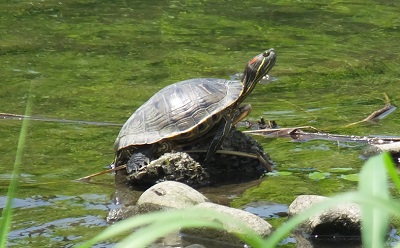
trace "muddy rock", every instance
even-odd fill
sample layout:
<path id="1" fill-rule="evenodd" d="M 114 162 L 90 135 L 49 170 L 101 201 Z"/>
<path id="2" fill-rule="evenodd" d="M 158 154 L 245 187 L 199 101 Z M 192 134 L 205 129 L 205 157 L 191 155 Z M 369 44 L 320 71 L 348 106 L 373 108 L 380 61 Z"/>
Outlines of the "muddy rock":
<path id="1" fill-rule="evenodd" d="M 159 158 L 153 161 L 148 165 L 139 169 L 138 171 L 128 175 L 127 177 L 128 184 L 135 185 L 151 185 L 165 181 L 175 181 L 184 183 L 188 185 L 197 186 L 204 186 L 210 184 L 210 176 L 203 167 L 188 154 L 183 152 L 176 152 L 174 153 L 166 153 Z"/>
<path id="2" fill-rule="evenodd" d="M 347 203 L 349 204 L 343 204 L 333 208 L 317 214 L 303 223 L 301 226 L 302 231 L 314 236 L 319 235 L 331 235 L 336 236 L 340 235 L 347 236 L 360 236 L 361 220 L 361 212 L 359 206 L 355 204 Z M 313 205 L 326 199 L 327 197 L 312 195 L 300 195 L 293 201 L 289 207 L 289 216 L 293 216 L 299 214 Z"/>
<path id="3" fill-rule="evenodd" d="M 129 185 L 138 186 L 152 185 L 164 181 L 175 181 L 184 183 L 193 187 L 200 187 L 218 184 L 242 182 L 256 179 L 260 177 L 265 173 L 271 170 L 273 163 L 267 154 L 263 150 L 262 146 L 255 140 L 251 137 L 237 130 L 232 130 L 221 146 L 221 150 L 230 151 L 236 151 L 253 155 L 253 157 L 238 155 L 220 153 L 216 153 L 208 163 L 204 162 L 207 149 L 212 137 L 190 146 L 183 147 L 186 152 L 177 151 L 164 154 L 157 159 L 151 161 L 149 165 L 145 166 L 134 172 L 128 175 L 124 175 L 126 181 Z M 264 165 L 257 159 L 257 155 L 265 161 Z M 122 175 L 118 175 L 115 180 L 120 180 Z"/>
<path id="4" fill-rule="evenodd" d="M 122 206 L 121 208 L 117 209 L 113 209 L 109 211 L 107 216 L 106 219 L 106 220 L 108 224 L 112 224 L 118 221 L 123 220 L 132 216 L 134 216 L 142 213 L 141 209 L 137 206 L 136 205 L 132 206 Z"/>

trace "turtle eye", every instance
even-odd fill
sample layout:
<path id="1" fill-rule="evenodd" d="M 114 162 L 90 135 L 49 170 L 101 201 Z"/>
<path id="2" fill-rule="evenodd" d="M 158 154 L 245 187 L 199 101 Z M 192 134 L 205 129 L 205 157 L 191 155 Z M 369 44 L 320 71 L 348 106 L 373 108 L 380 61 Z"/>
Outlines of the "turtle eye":
<path id="1" fill-rule="evenodd" d="M 267 51 L 263 52 L 263 57 L 268 57 L 270 55 L 270 51 Z"/>

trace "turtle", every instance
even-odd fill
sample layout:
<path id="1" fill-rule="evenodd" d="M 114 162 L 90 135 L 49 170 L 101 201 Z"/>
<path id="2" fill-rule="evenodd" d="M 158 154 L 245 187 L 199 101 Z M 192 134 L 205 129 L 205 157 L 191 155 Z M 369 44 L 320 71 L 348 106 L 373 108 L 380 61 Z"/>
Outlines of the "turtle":
<path id="1" fill-rule="evenodd" d="M 274 65 L 277 57 L 275 50 L 271 48 L 255 56 L 247 63 L 241 80 L 232 80 L 212 78 L 197 78 L 181 81 L 167 86 L 156 93 L 135 111 L 125 123 L 121 129 L 114 143 L 115 158 L 112 164 L 113 168 L 126 164 L 126 170 L 128 174 L 146 165 L 152 160 L 165 153 L 178 149 L 189 143 L 198 141 L 207 136 L 212 137 L 204 161 L 209 161 L 221 145 L 223 141 L 234 125 L 249 114 L 252 108 L 249 104 L 241 106 L 242 102 L 252 91 L 256 85 L 271 69 Z"/>

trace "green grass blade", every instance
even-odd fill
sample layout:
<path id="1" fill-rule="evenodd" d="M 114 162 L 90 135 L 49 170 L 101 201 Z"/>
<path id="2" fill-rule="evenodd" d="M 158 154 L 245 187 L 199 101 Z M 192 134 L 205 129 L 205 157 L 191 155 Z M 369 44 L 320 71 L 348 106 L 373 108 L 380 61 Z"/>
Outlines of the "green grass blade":
<path id="1" fill-rule="evenodd" d="M 138 216 L 119 222 L 114 225 L 107 228 L 101 233 L 92 239 L 78 247 L 80 248 L 89 247 L 98 242 L 103 241 L 128 232 L 132 232 L 133 228 L 141 227 L 121 242 L 122 248 L 126 244 L 130 244 L 134 243 L 136 247 L 146 247 L 152 242 L 162 237 L 166 234 L 181 228 L 206 227 L 221 229 L 226 225 L 237 227 L 241 232 L 237 234 L 238 237 L 253 247 L 261 247 L 263 243 L 263 239 L 256 234 L 249 228 L 245 225 L 229 216 L 213 210 L 205 209 L 190 209 L 177 210 L 162 212 L 151 213 Z"/>
<path id="2" fill-rule="evenodd" d="M 140 229 L 134 232 L 134 233 L 123 240 L 115 248 L 129 248 L 133 247 L 140 248 L 145 248 L 147 247 L 158 239 L 163 237 L 168 234 L 178 230 L 181 228 L 207 227 L 209 228 L 222 229 L 223 227 L 222 225 L 215 222 L 208 221 L 204 220 L 184 219 L 177 218 L 172 221 L 164 222 L 157 222 L 153 224 Z"/>
<path id="3" fill-rule="evenodd" d="M 391 157 L 389 156 L 384 156 L 385 165 L 386 165 L 387 172 L 389 176 L 392 180 L 396 187 L 399 192 L 400 190 L 400 178 L 397 171 L 395 164 L 393 162 Z"/>
<path id="4" fill-rule="evenodd" d="M 158 220 L 165 220 L 168 216 L 164 213 L 158 212 L 154 212 L 156 213 L 151 213 L 143 215 L 136 216 L 132 218 L 120 221 L 109 227 L 91 239 L 84 243 L 79 246 L 81 248 L 86 248 L 90 247 L 94 244 L 114 237 L 123 234 L 132 230 L 132 229 L 140 227 L 140 226 L 149 224 Z"/>
<path id="5" fill-rule="evenodd" d="M 358 189 L 361 195 L 368 197 L 378 197 L 387 200 L 390 198 L 388 184 L 386 167 L 388 154 L 383 154 L 370 158 L 362 168 L 360 174 L 359 187 Z M 384 247 L 385 239 L 389 222 L 389 214 L 387 210 L 380 208 L 375 205 L 361 204 L 362 226 L 363 233 L 362 238 L 364 247 Z"/>
<path id="6" fill-rule="evenodd" d="M 21 165 L 26 141 L 26 136 L 28 128 L 29 119 L 23 119 L 17 147 L 16 156 L 13 168 L 12 176 L 9 185 L 7 195 L 7 201 L 5 207 L 2 212 L 0 220 L 0 248 L 5 248 L 7 241 L 7 236 L 11 226 L 12 217 L 13 211 L 12 206 L 12 202 L 16 191 L 20 165 Z M 30 115 L 32 107 L 32 97 L 30 93 L 29 94 L 25 111 L 25 115 Z"/>
<path id="7" fill-rule="evenodd" d="M 367 196 L 358 192 L 347 192 L 334 197 L 330 198 L 312 206 L 308 209 L 304 211 L 299 215 L 295 216 L 275 230 L 275 232 L 267 238 L 265 242 L 263 247 L 276 247 L 280 241 L 289 235 L 292 230 L 307 219 L 322 211 L 336 206 L 340 204 L 352 202 L 361 204 L 362 205 L 374 206 L 379 209 L 386 212 L 386 211 L 393 215 L 400 216 L 400 203 L 396 201 L 390 199 L 386 199 L 379 196 Z M 364 235 L 365 230 L 362 230 Z"/>
<path id="8" fill-rule="evenodd" d="M 282 239 L 286 238 L 290 233 L 294 229 L 304 221 L 320 212 L 335 206 L 339 204 L 350 202 L 357 198 L 358 193 L 354 192 L 345 193 L 340 195 L 323 201 L 319 203 L 312 206 L 304 211 L 300 214 L 292 218 L 288 221 L 275 230 L 275 232 L 267 238 L 263 247 L 276 247 Z"/>

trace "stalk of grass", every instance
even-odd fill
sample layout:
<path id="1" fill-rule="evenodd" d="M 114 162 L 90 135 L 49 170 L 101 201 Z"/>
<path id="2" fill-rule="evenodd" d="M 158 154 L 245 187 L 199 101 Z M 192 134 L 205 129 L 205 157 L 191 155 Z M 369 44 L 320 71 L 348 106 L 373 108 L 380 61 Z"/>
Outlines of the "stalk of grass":
<path id="1" fill-rule="evenodd" d="M 15 161 L 13 167 L 12 176 L 9 185 L 7 195 L 7 200 L 0 219 L 0 248 L 5 248 L 7 241 L 7 236 L 9 232 L 11 225 L 13 211 L 12 204 L 13 199 L 15 196 L 19 174 L 19 169 L 21 165 L 22 160 L 25 147 L 26 140 L 26 136 L 28 128 L 29 120 L 27 119 L 23 119 L 20 132 L 17 146 L 16 155 Z M 32 98 L 31 91 L 29 91 L 25 112 L 25 115 L 29 116 L 31 112 L 32 106 Z"/>
<path id="2" fill-rule="evenodd" d="M 360 175 L 358 191 L 354 192 L 344 193 L 321 202 L 313 206 L 291 219 L 276 230 L 266 241 L 265 247 L 274 247 L 294 229 L 300 224 L 317 213 L 338 205 L 351 202 L 358 203 L 361 205 L 362 213 L 362 229 L 363 243 L 364 247 L 384 247 L 384 239 L 388 226 L 389 218 L 389 214 L 400 216 L 400 203 L 389 196 L 388 189 L 387 176 L 385 170 L 387 168 L 395 168 L 388 154 L 382 154 L 368 160 L 361 170 Z M 393 174 L 392 176 L 398 179 L 398 176 Z"/>
<path id="3" fill-rule="evenodd" d="M 393 182 L 399 192 L 400 192 L 400 178 L 395 165 L 393 164 L 392 160 L 393 159 L 388 156 L 387 156 L 383 159 L 385 159 L 385 164 L 388 175 Z"/>
<path id="4" fill-rule="evenodd" d="M 383 154 L 383 155 L 371 158 L 364 166 L 361 171 L 359 180 L 358 189 L 359 194 L 368 197 L 379 197 L 386 200 L 390 199 L 387 176 L 387 171 L 384 165 L 390 164 L 390 158 L 388 154 Z M 363 233 L 362 238 L 364 247 L 384 247 L 385 242 L 385 238 L 389 224 L 389 218 L 390 216 L 388 210 L 377 207 L 376 204 L 361 204 L 362 230 Z"/>
<path id="5" fill-rule="evenodd" d="M 143 248 L 147 247 L 158 239 L 163 237 L 167 234 L 182 228 L 186 228 L 205 227 L 223 230 L 226 225 L 233 226 L 241 232 L 236 235 L 253 247 L 260 247 L 263 243 L 263 239 L 253 232 L 249 227 L 227 215 L 216 211 L 205 209 L 197 209 L 189 208 L 181 210 L 174 210 L 163 212 L 157 212 L 138 216 L 119 222 L 112 226 L 106 229 L 101 233 L 79 247 L 82 248 L 90 247 L 94 244 L 128 232 L 132 232 L 133 229 L 138 228 L 137 230 L 129 235 L 116 246 L 122 248 L 128 247 Z"/>

